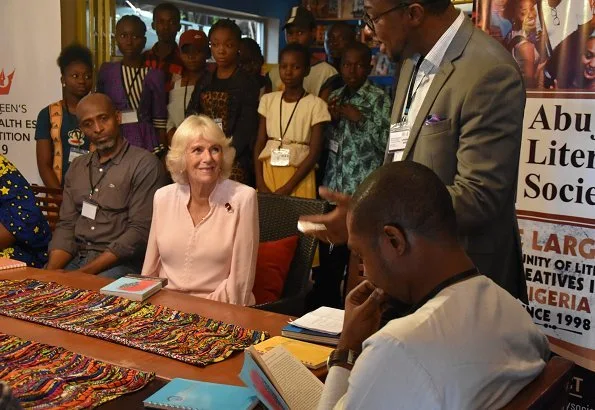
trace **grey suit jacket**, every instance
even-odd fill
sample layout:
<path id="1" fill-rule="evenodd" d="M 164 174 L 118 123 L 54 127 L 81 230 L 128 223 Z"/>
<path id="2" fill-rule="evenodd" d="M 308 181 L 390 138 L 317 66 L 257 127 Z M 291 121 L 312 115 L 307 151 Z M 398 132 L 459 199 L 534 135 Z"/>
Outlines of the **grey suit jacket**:
<path id="1" fill-rule="evenodd" d="M 462 244 L 480 271 L 491 278 L 514 296 L 526 301 L 526 290 L 517 221 L 515 214 L 515 201 L 523 117 L 526 97 L 521 75 L 514 59 L 499 43 L 477 28 L 466 18 L 446 52 L 439 71 L 435 76 L 412 127 L 403 155 L 403 160 L 410 160 L 426 165 L 434 171 L 446 185 L 452 197 Z M 401 68 L 391 122 L 395 124 L 402 111 L 408 84 L 414 69 L 413 59 L 407 59 Z M 444 120 L 426 125 L 425 118 L 434 113 Z"/>

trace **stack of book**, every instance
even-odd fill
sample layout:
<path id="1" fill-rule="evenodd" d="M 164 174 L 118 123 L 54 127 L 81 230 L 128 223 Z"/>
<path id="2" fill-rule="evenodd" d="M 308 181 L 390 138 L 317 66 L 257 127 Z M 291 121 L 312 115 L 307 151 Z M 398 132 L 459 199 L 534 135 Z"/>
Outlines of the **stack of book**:
<path id="1" fill-rule="evenodd" d="M 338 345 L 340 335 L 343 325 L 344 310 L 326 307 L 322 307 L 291 322 L 282 329 L 282 336 L 294 339 L 317 343 L 325 344 L 334 346 Z"/>
<path id="2" fill-rule="evenodd" d="M 245 349 L 244 363 L 239 376 L 247 387 L 242 387 L 182 379 L 175 379 L 143 402 L 147 408 L 200 410 L 219 409 L 254 409 L 261 401 L 267 409 L 290 410 L 309 410 L 317 408 L 322 395 L 324 384 L 310 371 L 324 366 L 332 348 L 291 339 L 304 339 L 316 342 L 337 345 L 343 325 L 344 310 L 322 307 L 295 320 L 281 331 L 285 337 L 277 336 Z"/>

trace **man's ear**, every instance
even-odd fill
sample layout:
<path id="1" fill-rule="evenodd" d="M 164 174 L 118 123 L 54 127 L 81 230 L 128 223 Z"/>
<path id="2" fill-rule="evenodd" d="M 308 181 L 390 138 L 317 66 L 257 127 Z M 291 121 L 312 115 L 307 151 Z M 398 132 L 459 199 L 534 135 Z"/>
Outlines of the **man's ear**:
<path id="1" fill-rule="evenodd" d="M 116 111 L 116 117 L 118 124 L 122 125 L 121 124 L 122 120 L 122 116 L 121 111 Z"/>
<path id="2" fill-rule="evenodd" d="M 398 255 L 403 255 L 407 251 L 408 245 L 407 239 L 405 233 L 401 228 L 394 225 L 385 225 L 383 229 L 384 231 L 385 239 L 389 241 L 392 247 L 394 248 Z"/>
<path id="3" fill-rule="evenodd" d="M 156 31 L 155 24 L 154 20 L 151 24 L 151 28 Z"/>
<path id="4" fill-rule="evenodd" d="M 425 11 L 424 7 L 420 4 L 416 3 L 412 3 L 407 9 L 407 13 L 413 27 L 417 27 L 421 25 L 425 17 Z"/>

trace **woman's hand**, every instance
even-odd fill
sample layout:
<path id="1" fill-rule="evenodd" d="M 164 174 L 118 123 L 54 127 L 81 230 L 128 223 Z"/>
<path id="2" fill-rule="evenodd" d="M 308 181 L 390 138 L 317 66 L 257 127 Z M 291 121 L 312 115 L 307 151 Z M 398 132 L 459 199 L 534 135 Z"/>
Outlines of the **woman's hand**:
<path id="1" fill-rule="evenodd" d="M 257 181 L 256 186 L 258 192 L 265 193 L 272 193 L 272 192 L 264 182 Z"/>
<path id="2" fill-rule="evenodd" d="M 276 194 L 281 195 L 290 196 L 293 191 L 293 187 L 292 187 L 287 184 L 285 184 L 274 192 Z"/>

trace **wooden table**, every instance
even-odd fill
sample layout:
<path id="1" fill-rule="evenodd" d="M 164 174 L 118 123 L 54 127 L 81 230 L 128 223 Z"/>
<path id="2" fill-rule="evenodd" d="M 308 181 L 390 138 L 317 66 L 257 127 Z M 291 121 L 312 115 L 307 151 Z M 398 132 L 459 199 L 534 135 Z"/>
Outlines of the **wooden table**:
<path id="1" fill-rule="evenodd" d="M 158 355 L 95 338 L 0 315 L 0 331 L 29 340 L 62 347 L 74 352 L 117 365 L 140 370 L 154 372 L 161 378 L 169 379 L 179 377 L 204 381 L 236 385 L 243 385 L 238 376 L 243 363 L 243 353 L 236 354 L 220 363 L 212 364 L 202 368 Z M 217 302 L 191 296 L 168 290 L 162 290 L 147 300 L 151 302 L 189 313 L 195 313 L 208 317 L 252 329 L 268 331 L 273 336 L 281 334 L 281 330 L 291 317 L 260 310 Z M 0 279 L 33 279 L 56 282 L 71 287 L 90 290 L 98 290 L 112 280 L 79 273 L 72 273 L 26 268 L 0 271 Z"/>

